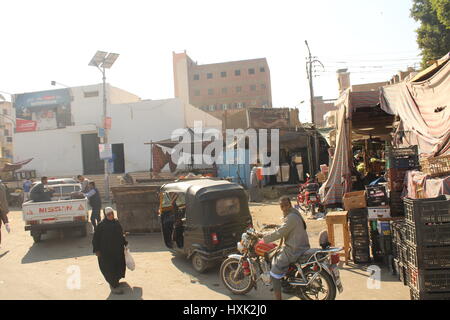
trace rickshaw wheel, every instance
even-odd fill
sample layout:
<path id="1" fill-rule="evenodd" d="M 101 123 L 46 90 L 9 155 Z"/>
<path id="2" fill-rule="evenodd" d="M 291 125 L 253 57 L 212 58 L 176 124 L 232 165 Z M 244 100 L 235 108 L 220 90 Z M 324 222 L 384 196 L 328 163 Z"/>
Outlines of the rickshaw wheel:
<path id="1" fill-rule="evenodd" d="M 202 273 L 206 271 L 208 267 L 208 262 L 204 259 L 202 258 L 200 254 L 196 253 L 192 256 L 192 263 L 193 267 L 197 272 Z"/>

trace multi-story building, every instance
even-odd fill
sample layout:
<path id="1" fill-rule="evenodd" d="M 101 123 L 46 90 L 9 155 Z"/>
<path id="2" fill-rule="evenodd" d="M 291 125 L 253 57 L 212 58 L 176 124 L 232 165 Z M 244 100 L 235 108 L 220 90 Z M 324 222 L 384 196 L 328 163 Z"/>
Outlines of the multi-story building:
<path id="1" fill-rule="evenodd" d="M 225 114 L 233 114 L 244 108 L 272 108 L 272 102 L 270 72 L 266 58 L 199 65 L 190 58 L 185 51 L 182 53 L 173 53 L 173 64 L 175 97 L 180 99 L 187 103 L 199 108 L 224 121 Z"/>
<path id="2" fill-rule="evenodd" d="M 13 140 L 14 120 L 14 116 L 12 110 L 12 104 L 9 102 L 0 100 L 0 138 L 1 154 L 0 158 L 9 159 L 12 163 L 13 155 Z"/>
<path id="3" fill-rule="evenodd" d="M 325 99 L 324 100 L 322 96 L 318 96 L 314 97 L 314 105 L 315 111 L 314 115 L 315 119 L 314 118 L 314 123 L 316 127 L 321 128 L 326 127 L 326 122 L 324 116 L 330 111 L 336 110 L 337 109 L 335 105 L 334 106 L 335 99 Z"/>

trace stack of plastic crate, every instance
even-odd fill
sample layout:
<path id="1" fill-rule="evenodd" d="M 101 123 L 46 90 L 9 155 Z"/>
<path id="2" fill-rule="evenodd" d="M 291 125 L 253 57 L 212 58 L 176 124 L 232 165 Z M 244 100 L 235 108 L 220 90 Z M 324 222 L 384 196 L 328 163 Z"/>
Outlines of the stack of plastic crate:
<path id="1" fill-rule="evenodd" d="M 352 249 L 353 261 L 358 264 L 361 263 L 366 263 L 370 262 L 370 253 L 369 246 L 370 242 L 369 235 L 368 224 L 367 209 L 353 209 L 348 211 L 348 216 L 350 224 L 350 231 L 351 235 Z"/>
<path id="2" fill-rule="evenodd" d="M 407 171 L 417 169 L 421 166 L 419 165 L 418 147 L 416 146 L 405 148 L 387 148 L 387 156 L 388 184 L 390 192 L 389 195 L 390 212 L 392 217 L 404 216 L 404 208 L 401 196 L 404 185 L 404 181 Z"/>
<path id="3" fill-rule="evenodd" d="M 403 220 L 391 221 L 392 247 L 392 251 L 394 268 L 395 272 L 398 276 L 400 281 L 405 285 L 407 285 L 406 278 L 407 252 L 406 238 L 405 231 L 405 226 L 406 222 L 402 219 Z"/>
<path id="4" fill-rule="evenodd" d="M 450 197 L 443 196 L 433 199 L 419 199 L 415 200 L 409 199 L 404 199 L 405 209 L 406 230 L 405 237 L 407 250 L 406 259 L 407 282 L 411 292 L 411 299 L 418 300 L 439 300 L 441 299 L 450 300 Z"/>

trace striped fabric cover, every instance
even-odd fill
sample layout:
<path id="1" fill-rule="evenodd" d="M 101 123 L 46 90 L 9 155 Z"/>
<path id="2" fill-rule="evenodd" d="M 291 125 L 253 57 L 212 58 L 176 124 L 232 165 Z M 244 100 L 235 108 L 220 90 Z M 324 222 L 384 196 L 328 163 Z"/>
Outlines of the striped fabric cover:
<path id="1" fill-rule="evenodd" d="M 404 131 L 410 131 L 403 140 L 403 144 L 418 143 L 420 153 L 427 156 L 444 155 L 450 154 L 450 58 L 445 65 L 435 74 L 428 79 L 418 82 L 405 82 L 381 88 L 381 107 L 386 113 L 397 115 L 401 118 L 401 123 Z"/>
<path id="2" fill-rule="evenodd" d="M 348 90 L 338 101 L 339 109 L 337 119 L 338 126 L 337 131 L 336 147 L 333 161 L 329 170 L 329 177 L 319 190 L 323 205 L 341 204 L 344 193 L 349 192 L 351 187 L 351 176 L 349 164 L 351 160 L 349 158 L 349 128 L 347 120 L 347 110 L 349 109 L 350 95 Z"/>

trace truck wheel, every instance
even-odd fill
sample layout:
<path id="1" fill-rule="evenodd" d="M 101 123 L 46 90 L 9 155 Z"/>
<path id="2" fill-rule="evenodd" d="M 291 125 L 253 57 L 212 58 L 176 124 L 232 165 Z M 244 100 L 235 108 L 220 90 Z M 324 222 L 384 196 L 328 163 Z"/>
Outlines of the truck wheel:
<path id="1" fill-rule="evenodd" d="M 41 240 L 41 234 L 39 233 L 37 234 L 33 234 L 32 236 L 35 243 L 39 243 Z"/>
<path id="2" fill-rule="evenodd" d="M 85 224 L 84 226 L 80 227 L 80 237 L 86 237 L 87 235 L 87 229 Z"/>
<path id="3" fill-rule="evenodd" d="M 195 253 L 192 257 L 192 264 L 194 269 L 199 273 L 203 273 L 207 270 L 208 266 L 208 264 L 206 260 L 200 255 L 197 253 Z"/>

